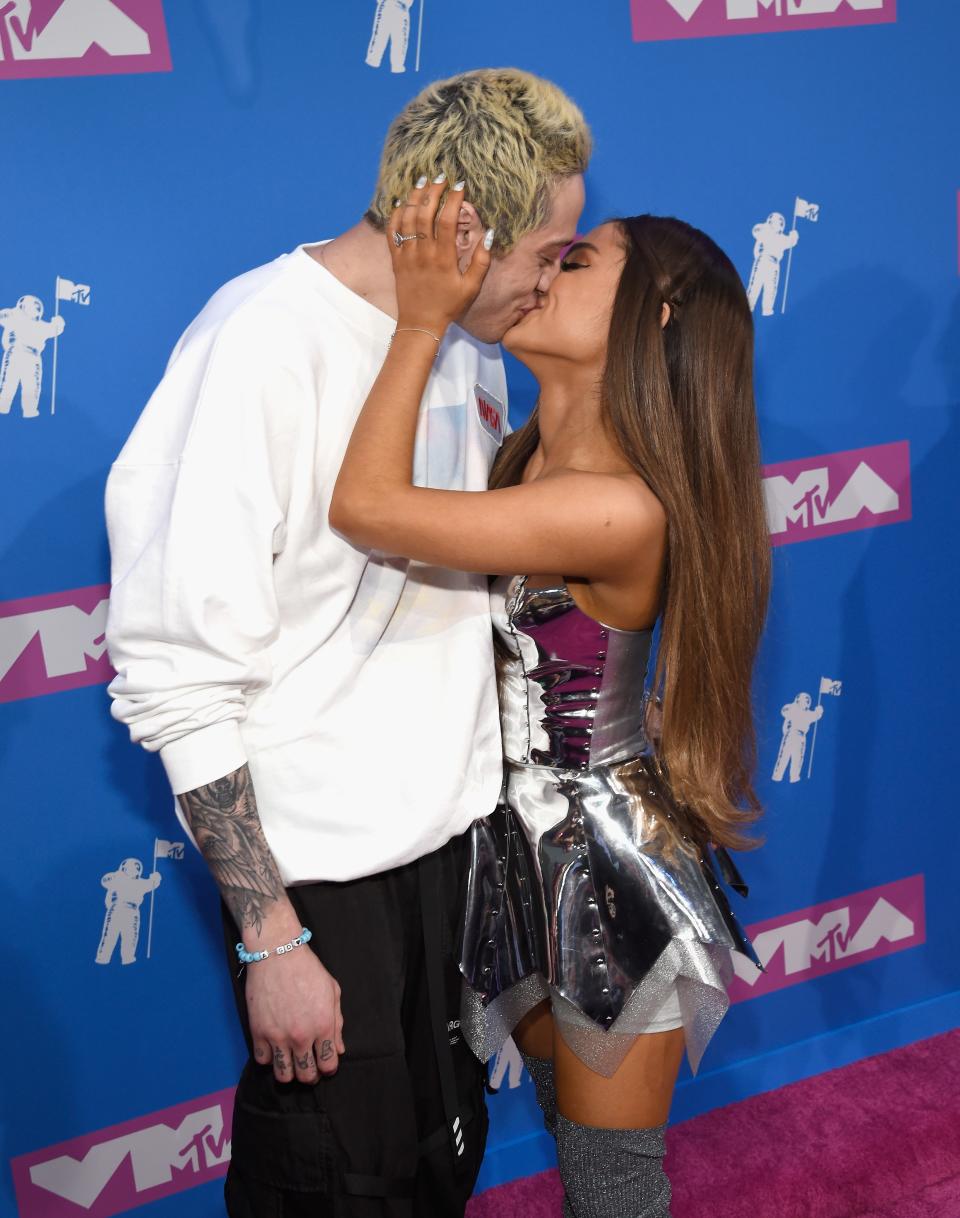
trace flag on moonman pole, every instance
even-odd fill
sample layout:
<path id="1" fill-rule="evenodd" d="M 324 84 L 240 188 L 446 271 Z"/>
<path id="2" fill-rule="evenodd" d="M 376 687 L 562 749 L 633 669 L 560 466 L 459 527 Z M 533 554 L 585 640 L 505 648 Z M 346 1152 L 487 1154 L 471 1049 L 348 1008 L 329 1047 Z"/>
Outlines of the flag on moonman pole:
<path id="1" fill-rule="evenodd" d="M 155 859 L 167 858 L 177 860 L 183 859 L 184 855 L 184 842 L 173 842 L 162 839 L 156 839 L 155 846 Z"/>
<path id="2" fill-rule="evenodd" d="M 842 692 L 842 681 L 832 680 L 826 677 L 821 677 L 820 688 L 820 695 L 824 694 L 840 696 Z"/>
<path id="3" fill-rule="evenodd" d="M 89 306 L 91 299 L 91 290 L 90 285 L 76 283 L 72 280 L 57 276 L 56 285 L 56 296 L 58 301 L 67 301 L 84 306 Z"/>
<path id="4" fill-rule="evenodd" d="M 809 202 L 801 197 L 797 197 L 795 205 L 795 213 L 798 218 L 806 219 L 812 222 L 818 222 L 820 206 L 819 204 Z"/>

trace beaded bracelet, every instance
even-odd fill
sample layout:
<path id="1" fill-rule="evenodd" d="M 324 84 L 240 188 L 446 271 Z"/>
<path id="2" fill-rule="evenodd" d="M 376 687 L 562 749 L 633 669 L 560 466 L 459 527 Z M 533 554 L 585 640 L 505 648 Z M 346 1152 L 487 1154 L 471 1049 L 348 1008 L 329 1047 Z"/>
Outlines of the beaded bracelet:
<path id="1" fill-rule="evenodd" d="M 239 960 L 244 964 L 250 964 L 258 962 L 272 955 L 279 955 L 287 953 L 302 945 L 308 943 L 312 938 L 312 931 L 302 926 L 300 935 L 292 940 L 271 950 L 267 949 L 256 952 L 248 952 L 242 942 L 238 942 L 235 948 Z"/>

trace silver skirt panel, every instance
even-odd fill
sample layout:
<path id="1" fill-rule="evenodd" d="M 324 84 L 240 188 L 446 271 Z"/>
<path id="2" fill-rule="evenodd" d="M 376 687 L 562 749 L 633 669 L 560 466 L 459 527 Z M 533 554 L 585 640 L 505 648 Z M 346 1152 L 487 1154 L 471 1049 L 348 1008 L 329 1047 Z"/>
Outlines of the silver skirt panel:
<path id="1" fill-rule="evenodd" d="M 729 950 L 740 950 L 760 968 L 759 960 L 720 886 L 708 852 L 665 860 L 655 841 L 656 816 L 620 778 L 620 765 L 573 770 L 509 763 L 503 802 L 493 815 L 474 823 L 461 967 L 467 982 L 462 1023 L 469 1044 L 483 1061 L 491 1057 L 529 1008 L 549 996 L 567 1043 L 590 1067 L 608 1075 L 616 1069 L 635 1035 L 642 1031 L 676 988 L 693 1072 L 729 1005 L 726 990 L 733 973 Z"/>

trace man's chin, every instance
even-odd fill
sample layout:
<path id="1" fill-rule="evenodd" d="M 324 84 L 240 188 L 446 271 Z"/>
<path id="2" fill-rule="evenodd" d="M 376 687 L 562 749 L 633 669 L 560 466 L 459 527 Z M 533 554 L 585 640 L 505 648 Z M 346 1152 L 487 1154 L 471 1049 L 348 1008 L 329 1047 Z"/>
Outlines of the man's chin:
<path id="1" fill-rule="evenodd" d="M 490 344 L 502 343 L 509 350 L 508 336 L 525 320 L 529 310 L 514 309 L 509 315 L 497 317 L 478 315 L 474 316 L 471 309 L 458 321 L 459 326 L 473 337 L 482 342 Z"/>
<path id="2" fill-rule="evenodd" d="M 458 325 L 473 338 L 485 344 L 499 344 L 507 331 L 502 324 L 490 318 L 471 317 L 469 313 L 459 320 Z"/>

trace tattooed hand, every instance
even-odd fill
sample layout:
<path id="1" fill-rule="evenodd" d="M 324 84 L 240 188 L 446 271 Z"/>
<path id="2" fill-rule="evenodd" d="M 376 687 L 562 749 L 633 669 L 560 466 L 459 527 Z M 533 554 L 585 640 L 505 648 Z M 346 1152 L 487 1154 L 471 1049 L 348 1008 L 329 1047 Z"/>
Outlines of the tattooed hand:
<path id="1" fill-rule="evenodd" d="M 278 1082 L 290 1082 L 295 1078 L 304 1083 L 316 1083 L 321 1076 L 335 1073 L 344 1047 L 342 1032 L 343 1022 L 340 1005 L 340 987 L 307 946 L 285 957 L 271 957 L 247 968 L 246 995 L 255 1059 L 262 1064 L 273 1063 L 273 1070 Z"/>
<path id="2" fill-rule="evenodd" d="M 242 934 L 248 950 L 271 949 L 300 935 L 300 922 L 290 902 L 262 830 L 248 765 L 231 774 L 180 796 L 179 801 L 199 847 Z M 256 1061 L 272 1065 L 278 1081 L 317 1082 L 320 1075 L 335 1073 L 343 1049 L 340 987 L 307 945 L 285 956 L 268 958 L 248 967 L 246 985 L 247 1005 Z"/>

